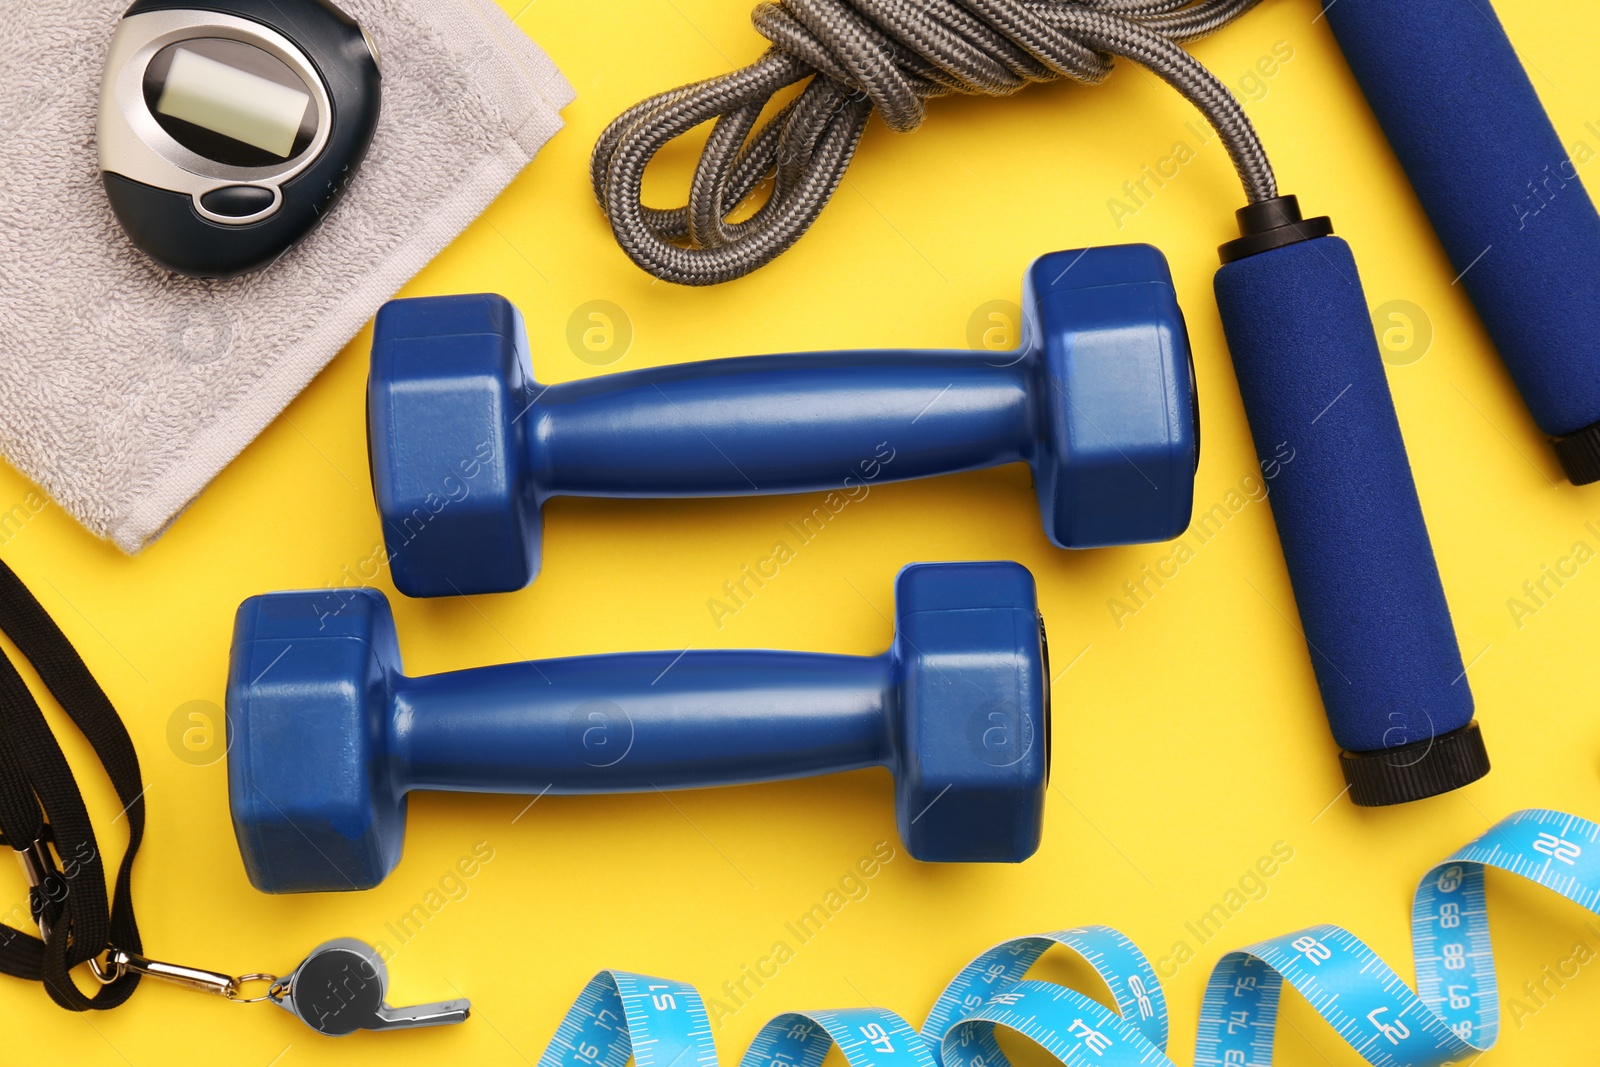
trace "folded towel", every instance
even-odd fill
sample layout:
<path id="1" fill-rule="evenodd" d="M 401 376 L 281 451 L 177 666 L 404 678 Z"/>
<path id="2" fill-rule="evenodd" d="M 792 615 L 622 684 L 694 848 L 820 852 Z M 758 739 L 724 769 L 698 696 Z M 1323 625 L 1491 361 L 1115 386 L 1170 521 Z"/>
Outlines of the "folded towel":
<path id="1" fill-rule="evenodd" d="M 128 0 L 34 0 L 9 6 L 0 24 L 0 452 L 86 527 L 132 554 L 150 542 L 287 404 L 393 294 L 489 204 L 561 126 L 560 112 L 574 92 L 547 56 L 489 0 L 337 0 L 375 39 L 382 57 L 383 110 L 368 157 L 336 209 L 296 248 L 265 271 L 230 281 L 194 280 L 166 273 L 133 247 L 113 217 L 100 183 L 95 135 L 100 80 L 108 42 Z"/>

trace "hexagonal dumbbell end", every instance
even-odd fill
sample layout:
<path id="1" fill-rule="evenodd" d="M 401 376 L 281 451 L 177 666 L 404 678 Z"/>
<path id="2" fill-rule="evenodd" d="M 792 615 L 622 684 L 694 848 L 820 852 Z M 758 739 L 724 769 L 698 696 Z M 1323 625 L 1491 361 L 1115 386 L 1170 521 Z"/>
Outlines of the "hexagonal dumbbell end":
<path id="1" fill-rule="evenodd" d="M 399 859 L 409 789 L 545 794 L 599 793 L 739 784 L 881 766 L 894 771 L 901 831 L 911 855 L 922 860 L 1016 862 L 1033 853 L 1039 841 L 1048 743 L 1048 677 L 1032 578 L 1015 563 L 938 563 L 906 567 L 897 583 L 899 632 L 889 650 L 874 657 L 759 650 L 701 650 L 625 653 L 506 664 L 413 679 L 402 675 L 387 601 L 375 590 L 287 592 L 251 598 L 239 611 L 228 691 L 230 801 L 237 836 L 252 883 L 270 893 L 355 889 L 376 885 Z"/>
<path id="2" fill-rule="evenodd" d="M 1198 434 L 1187 337 L 1164 258 L 1150 246 L 1118 246 L 1057 253 L 1040 258 L 1027 273 L 1023 346 L 1014 352 L 869 350 L 740 357 L 617 373 L 544 387 L 535 385 L 521 318 L 501 297 L 482 295 L 394 300 L 377 315 L 368 398 L 372 474 L 395 584 L 406 595 L 427 596 L 513 591 L 532 579 L 539 564 L 540 504 L 549 496 L 696 497 L 825 491 L 857 495 L 867 485 L 1027 461 L 1034 467 L 1046 534 L 1059 547 L 1080 548 L 1168 539 L 1189 523 Z"/>
<path id="3" fill-rule="evenodd" d="M 515 590 L 530 582 L 540 567 L 540 519 L 538 495 L 526 461 L 533 382 L 521 314 L 503 297 L 481 294 L 390 301 L 376 318 L 368 395 L 369 456 L 374 490 L 395 585 L 408 596 L 427 597 Z"/>
<path id="4" fill-rule="evenodd" d="M 356 890 L 378 885 L 400 859 L 406 816 L 405 792 L 389 757 L 389 724 L 394 681 L 401 671 L 393 618 L 382 594 L 366 588 L 257 596 L 244 602 L 237 613 L 227 693 L 229 800 L 235 830 L 251 884 L 267 892 Z"/>
<path id="5" fill-rule="evenodd" d="M 1172 539 L 1182 533 L 1190 521 L 1199 448 L 1199 413 L 1187 330 L 1165 258 L 1153 245 L 1124 245 L 1046 254 L 1029 266 L 1024 285 L 1023 349 L 1033 356 L 1038 441 L 1032 460 L 1045 533 L 1056 546 L 1076 549 Z"/>
<path id="6" fill-rule="evenodd" d="M 1041 839 L 1049 752 L 1049 678 L 1046 645 L 1031 574 L 1015 563 L 916 564 L 901 571 L 896 585 L 897 629 L 893 650 L 899 686 L 895 768 L 899 830 L 912 856 L 925 861 L 1023 861 L 1035 852 Z"/>

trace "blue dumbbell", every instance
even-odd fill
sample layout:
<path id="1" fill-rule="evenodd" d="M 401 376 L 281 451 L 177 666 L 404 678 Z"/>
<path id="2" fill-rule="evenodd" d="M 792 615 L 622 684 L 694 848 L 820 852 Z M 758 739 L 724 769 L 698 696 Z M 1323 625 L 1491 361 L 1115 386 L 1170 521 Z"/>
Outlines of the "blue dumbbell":
<path id="1" fill-rule="evenodd" d="M 478 295 L 398 300 L 385 305 L 376 319 L 368 400 L 372 478 L 396 587 L 410 597 L 513 591 L 529 583 L 540 567 L 540 508 L 550 496 L 691 497 L 784 493 L 850 488 L 853 479 L 902 480 L 1024 461 L 1032 465 L 1046 534 L 1057 547 L 1080 548 L 1170 539 L 1188 526 L 1199 436 L 1187 335 L 1165 260 L 1154 247 L 1131 245 L 1052 253 L 1033 262 L 1025 278 L 1023 341 L 1015 352 L 874 350 L 744 357 L 647 369 L 548 386 L 534 382 L 521 316 L 503 297 Z"/>
<path id="2" fill-rule="evenodd" d="M 392 615 L 382 594 L 371 589 L 275 593 L 248 599 L 238 611 L 227 694 L 229 792 L 234 827 L 250 880 L 258 889 L 276 893 L 364 889 L 378 884 L 400 859 L 409 790 L 584 794 L 726 785 L 883 766 L 895 773 L 899 830 L 911 855 L 919 860 L 1019 862 L 1035 852 L 1040 839 L 1048 764 L 1049 671 L 1032 576 L 1015 562 L 916 564 L 902 570 L 896 583 L 897 633 L 888 652 L 868 657 L 756 650 L 698 650 L 589 656 L 494 666 L 416 679 L 402 673 Z"/>

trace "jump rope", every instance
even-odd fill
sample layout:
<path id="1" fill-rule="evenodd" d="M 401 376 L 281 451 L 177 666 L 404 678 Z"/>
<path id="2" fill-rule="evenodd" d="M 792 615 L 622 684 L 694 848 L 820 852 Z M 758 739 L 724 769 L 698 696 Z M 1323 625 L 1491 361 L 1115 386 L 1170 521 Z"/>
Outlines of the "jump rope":
<path id="1" fill-rule="evenodd" d="M 590 179 L 620 245 L 641 269 L 680 284 L 707 285 L 738 278 L 775 259 L 809 228 L 835 191 L 874 111 L 896 133 L 915 129 L 925 117 L 924 101 L 947 94 L 1007 95 L 1033 83 L 1066 78 L 1094 85 L 1109 75 L 1114 55 L 1140 63 L 1175 88 L 1201 112 L 1227 147 L 1252 205 L 1277 197 L 1273 173 L 1251 125 L 1226 87 L 1178 46 L 1219 30 L 1258 4 L 1253 0 L 1071 0 L 1031 4 L 1010 0 L 789 0 L 758 5 L 752 22 L 773 46 L 757 62 L 739 71 L 661 94 L 628 109 L 605 130 L 593 154 Z M 1324 16 L 1519 391 L 1574 485 L 1600 480 L 1600 384 L 1594 338 L 1600 335 L 1600 217 L 1491 5 L 1479 0 L 1322 0 Z M 644 168 L 665 143 L 707 120 L 716 120 L 682 209 L 649 209 L 639 200 Z M 780 90 L 810 78 L 800 94 L 751 135 L 762 109 Z M 727 221 L 770 177 L 773 189 L 759 211 L 737 223 Z"/>
<path id="2" fill-rule="evenodd" d="M 591 158 L 592 185 L 620 246 L 643 269 L 668 281 L 703 286 L 744 276 L 784 252 L 813 224 L 839 184 L 872 113 L 901 133 L 921 124 L 927 99 L 953 93 L 1004 95 L 1050 79 L 1101 82 L 1119 55 L 1148 68 L 1193 104 L 1216 131 L 1240 177 L 1248 204 L 1237 212 L 1241 236 L 1222 245 L 1215 290 L 1253 440 L 1261 457 L 1292 446 L 1298 459 L 1270 484 L 1272 506 L 1309 653 L 1354 802 L 1365 806 L 1401 803 L 1458 788 L 1488 773 L 1489 759 L 1353 257 L 1327 218 L 1304 219 L 1294 196 L 1282 196 L 1256 132 L 1227 88 L 1179 46 L 1238 19 L 1259 0 L 1098 0 L 1049 4 L 994 0 L 792 0 L 758 5 L 752 22 L 772 47 L 741 71 L 662 93 L 627 110 L 604 131 Z M 1326 18 L 1528 406 L 1574 485 L 1600 480 L 1600 220 L 1494 11 L 1475 0 L 1323 0 Z M 665 144 L 705 121 L 714 121 L 682 209 L 650 209 L 640 202 L 643 170 Z M 757 129 L 760 114 L 779 91 L 810 78 L 798 95 Z M 769 176 L 772 190 L 748 218 L 730 223 Z"/>
<path id="3" fill-rule="evenodd" d="M 1292 448 L 1296 457 L 1270 484 L 1271 502 L 1310 657 L 1355 804 L 1392 805 L 1455 789 L 1487 774 L 1489 762 L 1353 254 L 1326 217 L 1303 218 L 1296 198 L 1282 194 L 1252 124 L 1227 88 L 1179 45 L 1226 26 L 1259 0 L 1087 0 L 1081 3 L 1020 3 L 1015 0 L 791 0 L 757 6 L 752 21 L 772 48 L 741 70 L 660 94 L 627 110 L 603 132 L 591 160 L 592 183 L 620 246 L 641 268 L 669 281 L 702 286 L 742 276 L 780 255 L 815 221 L 844 174 L 871 113 L 899 132 L 922 121 L 925 100 L 949 93 L 1004 95 L 1049 79 L 1101 82 L 1119 55 L 1145 66 L 1192 103 L 1215 129 L 1240 178 L 1248 204 L 1236 212 L 1241 236 L 1222 245 L 1214 288 L 1258 456 Z M 643 171 L 663 145 L 705 121 L 714 121 L 682 209 L 648 209 L 640 200 Z M 1347 0 L 1326 9 L 1380 36 L 1393 4 Z M 1482 44 L 1486 19 L 1457 12 L 1442 32 Z M 757 129 L 758 116 L 777 91 L 810 78 L 798 96 Z M 773 184 L 765 201 L 745 220 L 729 222 L 769 174 Z"/>
<path id="4" fill-rule="evenodd" d="M 639 267 L 662 279 L 686 285 L 712 285 L 744 276 L 781 255 L 813 224 L 835 192 L 874 112 L 894 132 L 914 131 L 925 118 L 925 100 L 951 94 L 1007 96 L 1033 83 L 1067 79 L 1095 85 L 1109 76 L 1116 55 L 1141 63 L 1191 102 L 1220 136 L 1252 205 L 1274 200 L 1278 193 L 1271 165 L 1242 107 L 1221 81 L 1180 46 L 1227 25 L 1261 0 L 1102 0 L 1098 2 L 1020 3 L 1015 0 L 860 0 L 787 0 L 755 7 L 752 23 L 773 46 L 749 67 L 654 96 L 625 111 L 602 132 L 591 159 L 591 181 L 619 244 Z M 708 120 L 716 122 L 699 159 L 684 208 L 649 209 L 640 198 L 647 163 L 669 142 Z M 778 92 L 810 78 L 801 93 L 757 129 L 755 123 Z M 770 194 L 748 220 L 728 221 L 771 178 Z"/>
<path id="5" fill-rule="evenodd" d="M 1225 87 L 1178 46 L 1230 23 L 1258 0 L 1113 0 L 1051 4 L 795 0 L 759 6 L 754 19 L 774 48 L 745 70 L 658 96 L 626 112 L 602 135 L 592 162 L 595 190 L 625 251 L 649 272 L 689 285 L 740 277 L 782 253 L 813 223 L 838 185 L 873 110 L 896 130 L 916 127 L 926 99 L 954 92 L 1002 95 L 1039 80 L 1102 81 L 1117 54 L 1143 64 L 1189 99 L 1219 133 L 1246 190 L 1239 238 L 1224 245 L 1216 292 L 1258 452 L 1293 439 L 1298 461 L 1274 482 L 1273 508 L 1317 676 L 1357 803 L 1392 803 L 1455 788 L 1488 768 L 1352 256 L 1325 218 L 1303 219 L 1293 197 L 1281 196 L 1253 128 Z M 1454 260 L 1466 258 L 1487 230 L 1501 233 L 1468 263 L 1491 266 L 1466 286 L 1573 481 L 1593 480 L 1600 407 L 1591 350 L 1600 323 L 1595 286 L 1600 224 L 1498 22 L 1460 18 L 1461 0 L 1420 0 L 1401 11 L 1375 0 L 1337 0 L 1325 12 Z M 1413 915 L 1419 991 L 1413 994 L 1359 939 L 1335 927 L 1316 927 L 1231 953 L 1214 970 L 1203 1005 L 1197 1062 L 1265 1066 L 1282 979 L 1288 979 L 1369 1062 L 1445 1063 L 1493 1044 L 1499 1013 L 1483 896 L 1483 868 L 1507 869 L 1596 910 L 1600 865 L 1592 858 L 1600 827 L 1572 816 L 1534 810 L 1513 816 L 1432 870 L 1419 888 Z M 141 974 L 128 874 L 143 824 L 137 762 L 109 704 L 48 618 L 6 571 L 6 627 L 101 755 L 128 809 L 130 838 L 113 901 L 106 902 L 98 850 L 60 752 L 15 670 L 0 671 L 5 776 L 33 793 L 1 796 L 0 828 L 25 861 L 44 940 L 8 933 L 0 970 L 43 981 L 62 1006 L 82 1010 L 121 1004 Z M 994 1027 L 1019 1031 L 1066 1063 L 1165 1063 L 1165 1000 L 1147 960 L 1115 930 L 1087 927 L 997 945 L 956 976 L 919 1034 L 891 1013 L 872 1011 L 783 1015 L 763 1030 L 745 1060 L 815 1067 L 835 1042 L 852 1063 L 1003 1065 Z M 606 971 L 583 994 L 544 1056 L 545 1067 L 671 1063 L 687 1052 L 707 1067 L 716 1061 L 702 1004 L 689 986 Z M 1491 177 L 1517 152 L 1546 160 L 1540 206 L 1552 225 L 1529 236 L 1525 211 L 1514 234 L 1488 211 L 1473 181 L 1446 180 L 1445 166 Z M 638 200 L 644 166 L 666 141 L 715 118 L 684 209 L 650 210 Z M 1116 1012 L 1071 989 L 1024 980 L 1025 971 L 1053 943 L 1080 953 L 1107 980 Z M 1505 284 L 1522 266 L 1546 265 L 1552 247 L 1570 251 L 1579 283 L 1550 286 L 1513 306 Z M 1459 160 L 1437 132 L 1440 113 L 1507 136 Z M 114 943 L 101 997 L 65 992 L 66 970 L 102 952 Z M 238 999 L 240 979 L 157 964 L 145 972 Z M 1438 76 L 1398 97 L 1395 78 L 1427 44 Z M 284 979 L 271 978 L 270 998 L 325 1032 L 346 1032 L 293 1004 Z M 776 92 L 811 77 L 799 96 L 757 131 L 760 111 Z M 389 1025 L 421 1025 L 465 1016 L 465 1006 L 449 1002 Z M 770 174 L 773 191 L 748 220 L 727 221 Z M 50 887 L 79 879 L 101 891 L 51 896 Z M 1494 107 L 1482 102 L 1483 78 L 1493 81 Z"/>

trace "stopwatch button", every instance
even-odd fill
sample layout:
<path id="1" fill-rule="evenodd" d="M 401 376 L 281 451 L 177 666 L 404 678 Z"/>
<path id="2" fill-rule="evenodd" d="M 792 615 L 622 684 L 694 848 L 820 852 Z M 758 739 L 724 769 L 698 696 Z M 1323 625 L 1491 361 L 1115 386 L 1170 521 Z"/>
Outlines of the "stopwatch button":
<path id="1" fill-rule="evenodd" d="M 272 189 L 256 186 L 240 185 L 223 187 L 209 191 L 200 198 L 201 205 L 207 210 L 217 215 L 235 218 L 249 217 L 263 211 L 271 206 L 275 198 Z"/>

